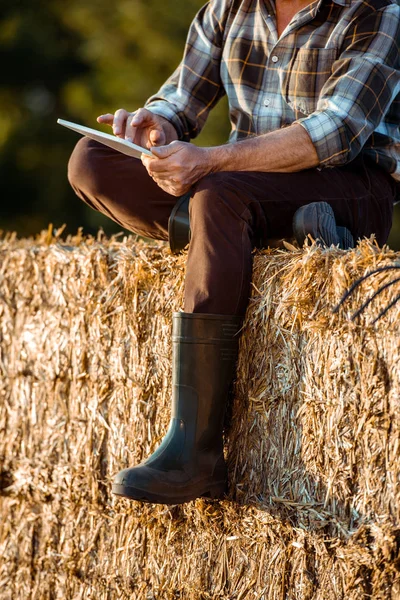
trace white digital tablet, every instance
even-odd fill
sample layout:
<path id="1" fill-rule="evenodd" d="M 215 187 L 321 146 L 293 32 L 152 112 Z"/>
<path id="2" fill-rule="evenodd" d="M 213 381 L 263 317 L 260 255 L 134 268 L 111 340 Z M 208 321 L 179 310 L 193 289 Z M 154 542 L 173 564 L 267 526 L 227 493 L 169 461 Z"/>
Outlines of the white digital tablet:
<path id="1" fill-rule="evenodd" d="M 60 119 L 58 119 L 57 123 L 90 138 L 129 156 L 141 159 L 140 158 L 142 153 L 150 156 L 154 156 L 149 150 L 133 143 L 110 134 L 104 133 L 100 131 L 83 126 L 75 123 Z"/>

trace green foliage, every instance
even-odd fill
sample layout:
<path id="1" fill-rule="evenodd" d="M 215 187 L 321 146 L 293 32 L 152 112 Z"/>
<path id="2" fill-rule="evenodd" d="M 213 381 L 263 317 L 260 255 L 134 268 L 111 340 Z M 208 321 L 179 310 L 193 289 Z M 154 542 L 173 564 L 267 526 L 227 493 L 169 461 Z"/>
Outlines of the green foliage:
<path id="1" fill-rule="evenodd" d="M 88 208 L 76 198 L 67 181 L 66 168 L 70 152 L 79 137 L 55 124 L 58 116 L 96 127 L 96 116 L 122 107 L 133 110 L 143 105 L 146 99 L 158 89 L 180 61 L 189 24 L 205 0 L 177 0 L 170 2 L 155 0 L 117 0 L 113 3 L 103 0 L 35 0 L 14 0 L 10 2 L 0 1 L 0 61 L 2 71 L 0 85 L 0 175 L 2 194 L 0 229 L 17 231 L 19 235 L 35 234 L 52 222 L 57 226 L 67 222 L 70 233 L 83 225 L 86 232 L 94 232 L 101 224 L 107 233 L 118 231 L 120 227 Z M 204 130 L 195 142 L 201 145 L 212 145 L 225 142 L 229 131 L 226 101 L 224 98 L 212 113 Z"/>
<path id="2" fill-rule="evenodd" d="M 148 96 L 155 92 L 180 61 L 188 27 L 193 17 L 202 4 L 201 0 L 180 0 L 173 3 L 164 3 L 154 0 L 120 0 L 113 4 L 102 0 L 71 0 L 67 3 L 57 0 L 38 0 L 33 3 L 28 0 L 14 0 L 8 3 L 1 2 L 0 41 L 0 60 L 2 67 L 0 87 L 0 177 L 2 184 L 2 205 L 0 229 L 15 230 L 21 235 L 34 234 L 51 222 L 58 226 L 65 222 L 71 232 L 83 224 L 86 231 L 95 231 L 101 224 L 109 234 L 121 228 L 90 210 L 74 196 L 66 177 L 66 164 L 78 136 L 55 124 L 58 116 L 95 127 L 97 115 L 123 107 L 133 110 L 143 105 Z M 226 140 L 228 132 L 227 121 L 215 115 L 202 142 L 215 144 Z"/>

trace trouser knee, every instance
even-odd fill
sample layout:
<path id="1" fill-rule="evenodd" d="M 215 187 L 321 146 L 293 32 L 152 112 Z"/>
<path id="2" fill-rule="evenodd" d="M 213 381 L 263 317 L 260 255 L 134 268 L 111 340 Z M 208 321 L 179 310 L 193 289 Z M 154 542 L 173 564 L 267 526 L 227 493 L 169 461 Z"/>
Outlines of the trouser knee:
<path id="1" fill-rule="evenodd" d="M 68 165 L 68 179 L 72 187 L 81 198 L 82 191 L 86 197 L 97 196 L 102 187 L 102 183 L 104 178 L 105 161 L 101 159 L 101 152 L 99 152 L 98 145 L 88 138 L 84 137 L 79 140 L 72 153 Z"/>
<path id="2" fill-rule="evenodd" d="M 237 188 L 233 180 L 231 181 L 228 173 L 215 173 L 207 176 L 200 180 L 197 184 L 190 203 L 190 222 L 192 231 L 196 229 L 196 226 L 209 222 L 217 222 L 226 227 L 228 222 L 237 221 L 245 221 L 250 222 L 252 216 L 250 211 L 247 206 L 246 195 L 242 193 Z"/>

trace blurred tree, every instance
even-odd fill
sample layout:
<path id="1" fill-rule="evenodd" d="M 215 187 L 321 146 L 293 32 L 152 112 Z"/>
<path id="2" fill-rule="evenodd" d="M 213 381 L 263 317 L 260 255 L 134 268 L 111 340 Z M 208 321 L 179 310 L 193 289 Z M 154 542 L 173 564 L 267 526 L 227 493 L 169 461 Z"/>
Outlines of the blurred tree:
<path id="1" fill-rule="evenodd" d="M 58 126 L 55 120 L 60 117 L 97 127 L 96 115 L 122 107 L 133 111 L 155 92 L 180 61 L 189 24 L 204 0 L 177 0 L 170 2 L 155 0 L 117 0 L 112 4 L 105 0 L 71 0 L 67 3 L 61 0 L 15 0 L 11 3 L 0 0 L 0 58 L 2 69 L 0 84 L 0 174 L 2 197 L 2 208 L 0 214 L 0 229 L 17 231 L 20 236 L 34 234 L 52 222 L 57 226 L 66 222 L 70 233 L 83 225 L 85 232 L 95 232 L 100 225 L 108 234 L 120 230 L 119 226 L 91 210 L 75 197 L 67 181 L 66 168 L 70 152 L 78 139 L 77 135 Z M 203 132 L 195 142 L 201 145 L 212 145 L 225 142 L 229 132 L 226 100 L 224 98 L 213 111 Z M 400 247 L 400 217 L 397 238 L 393 243 Z"/>
<path id="2" fill-rule="evenodd" d="M 158 0 L 119 0 L 110 15 L 109 4 L 103 0 L 86 0 L 84 7 L 79 0 L 71 0 L 68 11 L 60 10 L 60 16 L 68 27 L 82 37 L 81 54 L 91 66 L 91 71 L 67 83 L 64 89 L 64 97 L 69 112 L 73 114 L 79 106 L 80 115 L 85 121 L 93 123 L 95 115 L 122 107 L 133 110 L 143 105 L 144 101 L 155 92 L 180 62 L 189 25 L 204 0 L 189 0 L 172 3 L 163 3 Z M 217 110 L 201 139 L 201 143 L 217 144 L 226 141 L 230 128 L 225 104 Z"/>
<path id="3" fill-rule="evenodd" d="M 46 227 L 49 221 L 57 225 L 67 223 L 69 232 L 83 225 L 85 230 L 93 232 L 101 225 L 109 233 L 120 230 L 119 226 L 88 209 L 73 193 L 66 178 L 66 167 L 70 152 L 79 137 L 55 124 L 58 116 L 96 127 L 96 115 L 123 107 L 132 110 L 142 105 L 149 95 L 155 92 L 179 62 L 189 24 L 203 1 L 189 0 L 166 4 L 153 0 L 121 0 L 112 6 L 104 0 L 70 0 L 67 6 L 60 0 L 42 0 L 32 3 L 27 0 L 15 0 L 11 3 L 1 1 L 0 42 L 0 59 L 2 66 L 0 89 L 0 171 L 2 199 L 0 229 L 17 231 L 19 235 L 33 234 Z M 208 137 L 204 143 L 218 143 L 226 139 L 228 133 L 227 120 L 215 115 L 208 127 Z"/>
<path id="4" fill-rule="evenodd" d="M 32 4 L 26 0 L 17 0 L 12 3 L 2 3 L 0 30 L 0 60 L 2 67 L 0 95 L 0 176 L 2 193 L 1 228 L 16 229 L 20 234 L 33 233 L 44 227 L 52 215 L 58 223 L 69 217 L 65 199 L 70 192 L 65 177 L 65 166 L 68 156 L 68 149 L 55 126 L 54 115 L 65 110 L 62 95 L 65 79 L 73 76 L 78 76 L 89 70 L 89 65 L 78 55 L 77 48 L 78 36 L 73 32 L 67 31 L 56 14 L 48 6 L 48 2 L 38 1 Z"/>

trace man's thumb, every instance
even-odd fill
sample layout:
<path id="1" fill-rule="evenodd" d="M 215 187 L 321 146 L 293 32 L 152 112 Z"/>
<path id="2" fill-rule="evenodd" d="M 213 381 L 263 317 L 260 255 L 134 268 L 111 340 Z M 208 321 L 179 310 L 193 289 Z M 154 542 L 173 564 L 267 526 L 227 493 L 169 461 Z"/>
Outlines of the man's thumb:
<path id="1" fill-rule="evenodd" d="M 154 146 L 150 148 L 151 152 L 157 157 L 162 159 L 166 158 L 175 153 L 179 150 L 179 144 L 176 142 L 171 142 L 170 144 L 162 146 Z"/>
<path id="2" fill-rule="evenodd" d="M 166 140 L 164 132 L 157 129 L 155 129 L 151 131 L 149 136 L 151 144 L 155 146 L 160 145 L 160 146 L 164 145 Z"/>

